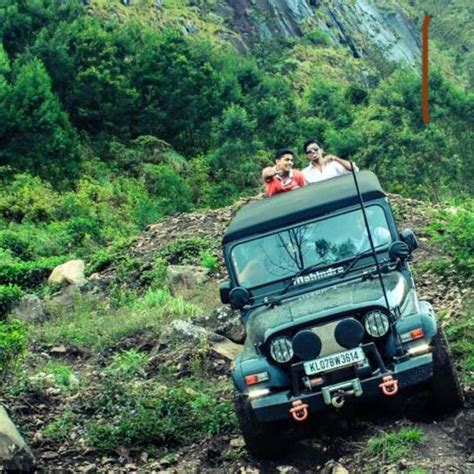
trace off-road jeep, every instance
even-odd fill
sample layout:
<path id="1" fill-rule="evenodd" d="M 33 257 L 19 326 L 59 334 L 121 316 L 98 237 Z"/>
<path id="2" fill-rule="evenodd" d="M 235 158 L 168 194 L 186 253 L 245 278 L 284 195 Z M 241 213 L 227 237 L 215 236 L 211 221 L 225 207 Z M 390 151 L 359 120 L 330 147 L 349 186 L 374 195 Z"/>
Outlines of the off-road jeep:
<path id="1" fill-rule="evenodd" d="M 247 333 L 244 349 L 235 360 L 232 376 L 236 391 L 235 405 L 244 439 L 250 452 L 261 457 L 272 456 L 288 445 L 287 430 L 282 428 L 305 424 L 312 419 L 320 419 L 327 411 L 344 409 L 366 400 L 378 398 L 387 401 L 404 393 L 423 389 L 430 394 L 430 409 L 439 413 L 455 410 L 463 404 L 463 396 L 442 330 L 438 327 L 433 307 L 429 302 L 418 299 L 408 261 L 418 242 L 411 230 L 398 231 L 389 201 L 376 176 L 369 170 L 321 182 L 246 205 L 234 217 L 223 238 L 223 251 L 230 279 L 220 286 L 221 301 L 240 310 Z"/>

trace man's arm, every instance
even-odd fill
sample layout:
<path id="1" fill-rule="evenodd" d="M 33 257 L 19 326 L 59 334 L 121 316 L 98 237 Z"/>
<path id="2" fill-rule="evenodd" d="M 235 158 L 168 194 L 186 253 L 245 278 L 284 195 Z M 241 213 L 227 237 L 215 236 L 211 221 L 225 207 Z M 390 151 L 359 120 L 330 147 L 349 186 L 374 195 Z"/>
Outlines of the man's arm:
<path id="1" fill-rule="evenodd" d="M 294 172 L 295 174 L 295 179 L 297 183 L 300 187 L 306 186 L 308 183 L 303 173 L 303 172 L 295 170 Z"/>
<path id="2" fill-rule="evenodd" d="M 274 167 L 265 167 L 262 171 L 262 178 L 265 182 L 270 181 L 272 180 L 276 173 L 276 171 Z"/>
<path id="3" fill-rule="evenodd" d="M 328 162 L 332 162 L 331 161 L 339 163 L 346 171 L 350 172 L 352 171 L 351 162 L 347 160 L 341 158 L 334 155 L 328 155 L 325 157 Z M 357 167 L 354 162 L 354 169 L 355 171 L 359 171 L 358 167 Z"/>

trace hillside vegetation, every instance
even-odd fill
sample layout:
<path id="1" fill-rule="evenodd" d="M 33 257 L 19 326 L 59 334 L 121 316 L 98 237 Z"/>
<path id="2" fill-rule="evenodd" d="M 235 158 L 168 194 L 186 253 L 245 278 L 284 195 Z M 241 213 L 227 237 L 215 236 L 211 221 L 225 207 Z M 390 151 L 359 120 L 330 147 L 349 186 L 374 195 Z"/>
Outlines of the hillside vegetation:
<path id="1" fill-rule="evenodd" d="M 205 1 L 197 7 L 173 0 L 139 2 L 140 8 L 128 9 L 122 2 L 35 0 L 0 0 L 0 355 L 1 399 L 8 402 L 28 440 L 43 457 L 44 465 L 73 453 L 81 458 L 72 468 L 103 455 L 103 467 L 138 462 L 150 469 L 166 469 L 188 450 L 199 452 L 202 437 L 210 456 L 237 468 L 248 461 L 236 436 L 236 424 L 230 402 L 229 363 L 205 343 L 184 348 L 171 342 L 161 354 L 156 343 L 171 321 L 193 321 L 217 308 L 217 281 L 224 276 L 219 246 L 220 233 L 230 217 L 234 201 L 261 192 L 260 170 L 271 162 L 276 147 L 292 147 L 298 152 L 297 166 L 305 166 L 302 143 L 307 137 L 318 136 L 327 150 L 376 172 L 386 190 L 404 196 L 397 203 L 398 218 L 413 226 L 431 251 L 414 268 L 424 282 L 423 289 L 437 298 L 441 317 L 451 340 L 468 394 L 472 387 L 474 336 L 470 289 L 474 273 L 474 183 L 473 152 L 474 96 L 470 74 L 471 37 L 466 29 L 458 43 L 450 33 L 460 19 L 472 18 L 470 3 L 459 0 L 439 24 L 433 19 L 434 54 L 430 77 L 431 124 L 424 125 L 421 115 L 421 83 L 418 69 L 377 67 L 333 44 L 322 31 L 312 30 L 302 37 L 257 42 L 245 53 L 236 52 L 236 34 L 214 15 Z M 53 267 L 71 258 L 84 258 L 88 275 L 107 282 L 105 293 L 59 295 L 45 282 Z M 209 269 L 212 280 L 194 291 L 175 291 L 165 275 L 171 263 L 189 263 Z M 46 324 L 22 324 L 7 315 L 18 300 L 31 292 L 43 298 L 50 318 Z M 415 427 L 393 438 L 381 436 L 368 449 L 376 465 L 391 446 L 420 445 L 422 437 Z M 401 2 L 414 18 L 423 19 L 418 1 Z M 201 215 L 202 235 L 190 224 Z M 153 234 L 153 223 L 163 223 L 161 234 Z M 208 459 L 200 467 L 215 467 Z M 182 465 L 184 472 L 194 466 Z"/>

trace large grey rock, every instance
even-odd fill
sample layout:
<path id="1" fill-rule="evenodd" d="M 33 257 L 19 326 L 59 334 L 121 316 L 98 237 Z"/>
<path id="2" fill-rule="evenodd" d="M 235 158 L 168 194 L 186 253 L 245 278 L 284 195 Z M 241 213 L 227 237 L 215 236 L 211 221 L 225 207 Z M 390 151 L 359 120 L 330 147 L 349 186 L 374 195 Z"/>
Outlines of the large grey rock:
<path id="1" fill-rule="evenodd" d="M 233 360 L 238 353 L 242 351 L 242 346 L 236 344 L 225 337 L 210 331 L 202 327 L 195 325 L 188 321 L 182 320 L 173 320 L 161 334 L 159 340 L 159 348 L 174 343 L 179 343 L 187 345 L 192 345 L 196 347 L 206 346 L 217 355 L 229 361 Z"/>
<path id="2" fill-rule="evenodd" d="M 0 465 L 5 471 L 22 472 L 32 472 L 34 468 L 35 462 L 34 456 L 22 437 L 9 417 L 4 407 L 0 405 Z"/>
<path id="3" fill-rule="evenodd" d="M 224 336 L 237 344 L 242 344 L 245 340 L 246 334 L 245 327 L 242 323 L 239 312 L 226 307 L 220 307 L 215 310 L 209 315 L 199 318 L 196 323 L 206 328 Z"/>
<path id="4" fill-rule="evenodd" d="M 48 283 L 55 285 L 76 284 L 82 284 L 86 282 L 86 279 L 84 274 L 85 270 L 85 264 L 83 260 L 78 259 L 76 260 L 71 260 L 63 264 L 56 267 L 52 272 L 48 279 Z"/>
<path id="5" fill-rule="evenodd" d="M 190 288 L 201 284 L 205 282 L 209 279 L 209 270 L 205 268 L 191 265 L 169 265 L 167 268 L 167 276 L 172 287 L 180 286 L 181 285 Z"/>
<path id="6" fill-rule="evenodd" d="M 46 317 L 41 300 L 38 296 L 32 294 L 28 294 L 23 297 L 13 309 L 11 314 L 14 318 L 29 322 L 38 321 L 43 321 Z"/>
<path id="7" fill-rule="evenodd" d="M 161 334 L 159 340 L 159 345 L 168 345 L 175 342 L 188 343 L 197 345 L 208 340 L 209 335 L 209 331 L 201 327 L 192 324 L 191 322 L 183 320 L 174 320 L 167 326 Z"/>

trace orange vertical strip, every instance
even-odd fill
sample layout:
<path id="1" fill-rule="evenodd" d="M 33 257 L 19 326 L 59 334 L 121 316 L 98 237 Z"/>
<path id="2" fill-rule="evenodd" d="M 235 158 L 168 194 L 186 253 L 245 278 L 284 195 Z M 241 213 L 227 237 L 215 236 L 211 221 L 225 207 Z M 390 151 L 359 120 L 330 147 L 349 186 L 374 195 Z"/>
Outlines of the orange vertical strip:
<path id="1" fill-rule="evenodd" d="M 424 123 L 427 124 L 430 122 L 429 107 L 429 73 L 428 69 L 429 59 L 429 43 L 428 34 L 429 24 L 432 17 L 431 15 L 426 15 L 424 19 L 422 30 L 422 114 Z"/>

